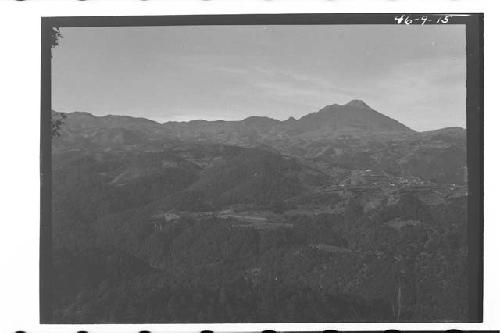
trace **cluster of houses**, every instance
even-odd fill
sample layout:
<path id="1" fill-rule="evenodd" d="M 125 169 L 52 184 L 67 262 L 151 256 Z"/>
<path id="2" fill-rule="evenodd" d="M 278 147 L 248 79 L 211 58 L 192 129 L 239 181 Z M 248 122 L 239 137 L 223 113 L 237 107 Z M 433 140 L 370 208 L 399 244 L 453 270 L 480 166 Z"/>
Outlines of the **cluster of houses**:
<path id="1" fill-rule="evenodd" d="M 413 176 L 406 176 L 394 177 L 378 171 L 367 169 L 365 170 L 352 170 L 348 176 L 338 184 L 332 185 L 322 189 L 323 192 L 333 192 L 342 194 L 349 197 L 359 192 L 364 192 L 384 188 L 397 190 L 402 193 L 407 192 L 424 194 L 427 193 L 432 193 L 440 186 Z M 224 219 L 256 224 L 269 224 L 268 217 L 263 214 L 257 214 L 254 212 L 236 211 L 232 209 L 227 209 L 217 212 L 194 213 L 184 212 L 185 213 L 169 211 L 154 215 L 150 218 L 148 222 L 152 223 L 155 231 L 161 231 L 168 225 L 174 224 L 178 222 L 180 218 L 186 215 L 190 216 L 203 217 L 213 216 Z M 448 186 L 452 196 L 459 197 L 468 195 L 466 186 L 451 184 Z M 468 174 L 465 166 L 464 171 L 464 178 Z"/>
<path id="2" fill-rule="evenodd" d="M 164 227 L 170 224 L 177 223 L 180 218 L 180 216 L 171 212 L 164 212 L 166 213 L 162 213 L 155 215 L 154 215 L 150 218 L 149 222 L 153 224 L 154 230 L 155 231 L 159 231 L 163 230 Z"/>
<path id="3" fill-rule="evenodd" d="M 387 180 L 388 177 L 384 173 L 371 170 L 352 170 L 350 176 L 348 180 L 349 185 L 357 186 L 358 185 L 375 185 L 382 182 Z"/>
<path id="4" fill-rule="evenodd" d="M 413 192 L 425 192 L 435 190 L 437 185 L 414 176 L 390 176 L 384 172 L 367 169 L 365 170 L 352 170 L 349 175 L 337 184 L 331 185 L 322 190 L 326 192 L 335 192 L 347 196 L 357 193 L 364 193 L 372 191 L 377 191 L 381 189 L 404 191 Z"/>

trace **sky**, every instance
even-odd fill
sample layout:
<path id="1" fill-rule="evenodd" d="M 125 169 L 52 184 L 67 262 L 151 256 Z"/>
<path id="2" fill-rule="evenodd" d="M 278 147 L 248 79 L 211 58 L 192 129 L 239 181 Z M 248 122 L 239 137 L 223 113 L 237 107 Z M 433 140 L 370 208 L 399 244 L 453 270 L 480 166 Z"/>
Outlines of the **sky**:
<path id="1" fill-rule="evenodd" d="M 284 120 L 291 116 L 298 118 L 330 104 L 344 104 L 353 99 L 361 99 L 374 109 L 420 131 L 452 126 L 466 127 L 466 78 L 465 25 L 271 25 L 264 26 L 95 27 L 60 28 L 63 38 L 53 50 L 52 69 L 52 105 L 54 110 L 61 112 L 83 111 L 98 115 L 126 115 L 151 119 L 160 122 L 200 119 L 213 120 L 238 120 L 255 115 Z"/>

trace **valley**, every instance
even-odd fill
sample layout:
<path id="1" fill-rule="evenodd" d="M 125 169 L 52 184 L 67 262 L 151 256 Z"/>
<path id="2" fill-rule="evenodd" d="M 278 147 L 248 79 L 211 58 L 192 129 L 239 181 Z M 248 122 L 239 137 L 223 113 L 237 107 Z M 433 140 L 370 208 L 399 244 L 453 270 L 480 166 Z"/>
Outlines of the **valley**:
<path id="1" fill-rule="evenodd" d="M 252 117 L 239 121 L 202 121 L 156 123 L 147 119 L 117 116 L 98 117 L 87 113 L 67 113 L 59 137 L 53 138 L 53 208 L 52 212 L 54 279 L 54 318 L 60 323 L 165 322 L 413 322 L 459 321 L 467 314 L 467 191 L 466 129 L 448 128 L 425 132 L 417 132 L 371 108 L 358 99 L 344 105 L 332 104 L 299 119 L 277 120 L 265 117 Z"/>

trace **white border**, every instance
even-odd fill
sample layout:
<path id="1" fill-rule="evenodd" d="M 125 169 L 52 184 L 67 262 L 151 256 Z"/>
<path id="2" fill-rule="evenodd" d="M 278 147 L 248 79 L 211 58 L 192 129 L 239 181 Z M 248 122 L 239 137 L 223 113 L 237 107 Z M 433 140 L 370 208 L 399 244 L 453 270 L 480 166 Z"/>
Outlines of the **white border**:
<path id="1" fill-rule="evenodd" d="M 500 252 L 500 212 L 495 207 L 498 200 L 500 161 L 497 144 L 500 140 L 498 105 L 497 101 L 500 57 L 497 32 L 500 30 L 495 1 L 417 0 L 382 1 L 376 0 L 314 0 L 304 1 L 282 0 L 213 0 L 209 1 L 193 0 L 175 1 L 155 0 L 143 1 L 91 0 L 83 2 L 67 0 L 54 1 L 29 0 L 22 2 L 8 1 L 0 2 L 0 32 L 2 40 L 0 51 L 0 107 L 2 118 L 1 136 L 0 189 L 1 216 L 0 225 L 0 332 L 13 332 L 20 329 L 29 332 L 75 332 L 80 329 L 92 332 L 137 332 L 145 329 L 155 332 L 183 332 L 210 329 L 216 331 L 260 331 L 264 329 L 285 330 L 385 330 L 389 329 L 412 330 L 439 330 L 456 329 L 469 330 L 500 329 L 500 268 L 497 257 Z M 377 13 L 390 12 L 399 13 L 422 12 L 485 12 L 485 258 L 485 300 L 483 324 L 309 324 L 245 324 L 155 325 L 38 325 L 39 172 L 40 66 L 40 16 L 155 15 L 245 13 L 306 13 L 310 12 L 373 12 Z"/>

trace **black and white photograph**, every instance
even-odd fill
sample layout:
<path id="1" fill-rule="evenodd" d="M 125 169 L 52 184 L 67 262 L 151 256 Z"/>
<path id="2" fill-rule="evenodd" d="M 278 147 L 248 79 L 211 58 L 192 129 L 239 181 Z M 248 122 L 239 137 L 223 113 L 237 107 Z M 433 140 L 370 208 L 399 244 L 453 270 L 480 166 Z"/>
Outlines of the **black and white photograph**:
<path id="1" fill-rule="evenodd" d="M 482 209 L 479 202 L 482 119 L 480 74 L 470 70 L 480 68 L 481 46 L 478 29 L 479 15 L 401 14 L 329 15 L 290 15 L 244 16 L 202 18 L 137 20 L 43 18 L 42 27 L 42 88 L 42 198 L 40 264 L 40 310 L 42 322 L 61 324 L 162 323 L 453 323 L 481 321 Z"/>

